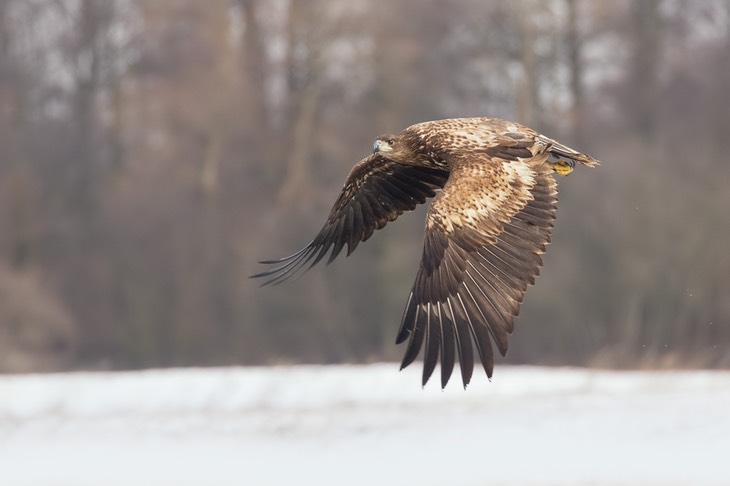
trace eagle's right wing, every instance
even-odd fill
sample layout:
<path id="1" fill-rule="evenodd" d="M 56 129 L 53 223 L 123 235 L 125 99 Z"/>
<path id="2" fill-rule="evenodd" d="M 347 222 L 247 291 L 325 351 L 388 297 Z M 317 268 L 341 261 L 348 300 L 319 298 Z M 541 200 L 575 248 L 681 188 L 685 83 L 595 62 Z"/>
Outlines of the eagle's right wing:
<path id="1" fill-rule="evenodd" d="M 319 262 L 332 247 L 327 263 L 333 261 L 347 243 L 347 255 L 351 254 L 360 242 L 368 239 L 376 229 L 380 229 L 406 211 L 412 210 L 436 194 L 436 190 L 442 188 L 446 182 L 449 172 L 443 169 L 397 164 L 378 154 L 374 154 L 357 163 L 349 174 L 342 190 L 330 213 L 324 226 L 311 243 L 298 252 L 282 259 L 264 261 L 260 263 L 278 265 L 273 269 L 253 275 L 253 277 L 272 277 L 263 285 L 279 283 L 293 276 L 302 268 L 307 269 Z"/>
<path id="2" fill-rule="evenodd" d="M 396 344 L 408 341 L 401 368 L 410 365 L 423 347 L 423 385 L 429 378 L 440 358 L 441 364 L 441 386 L 445 386 L 451 374 L 458 354 L 464 387 L 472 376 L 475 346 L 486 373 L 491 378 L 493 367 L 492 342 L 503 356 L 507 350 L 507 338 L 513 329 L 513 322 L 528 286 L 533 283 L 542 263 L 540 255 L 549 241 L 556 210 L 557 191 L 550 164 L 529 162 L 521 157 L 532 154 L 507 140 L 494 150 L 468 154 L 468 160 L 455 161 L 449 181 L 430 206 L 427 219 L 422 262 L 407 303 Z"/>

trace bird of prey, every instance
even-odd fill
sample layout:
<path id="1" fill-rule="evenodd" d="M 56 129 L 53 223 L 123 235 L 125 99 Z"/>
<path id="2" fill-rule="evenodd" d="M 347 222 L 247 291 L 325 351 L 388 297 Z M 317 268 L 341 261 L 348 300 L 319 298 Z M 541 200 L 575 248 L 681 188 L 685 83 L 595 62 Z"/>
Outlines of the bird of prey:
<path id="1" fill-rule="evenodd" d="M 396 135 L 381 135 L 375 140 L 372 154 L 354 165 L 322 229 L 308 246 L 286 258 L 261 262 L 275 267 L 252 277 L 270 277 L 266 284 L 276 284 L 312 266 L 329 254 L 328 264 L 347 246 L 347 255 L 380 228 L 433 197 L 427 212 L 422 259 L 405 307 L 395 344 L 407 343 L 401 369 L 412 363 L 423 348 L 422 385 L 426 384 L 440 359 L 441 386 L 445 387 L 451 375 L 458 355 L 464 388 L 471 381 L 476 351 L 488 377 L 492 376 L 494 362 L 493 343 L 503 357 L 506 353 L 510 334 L 528 285 L 534 284 L 556 216 L 557 184 L 552 174 L 568 175 L 577 163 L 590 167 L 596 166 L 598 161 L 517 123 L 494 118 L 462 118 L 431 121 L 412 125 Z"/>

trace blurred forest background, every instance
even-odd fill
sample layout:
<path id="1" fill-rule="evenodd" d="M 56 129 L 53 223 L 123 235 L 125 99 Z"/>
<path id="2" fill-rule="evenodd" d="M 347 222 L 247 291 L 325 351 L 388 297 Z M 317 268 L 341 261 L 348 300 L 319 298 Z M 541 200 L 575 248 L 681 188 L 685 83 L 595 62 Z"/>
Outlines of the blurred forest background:
<path id="1" fill-rule="evenodd" d="M 541 278 L 528 293 L 506 362 L 611 366 L 729 366 L 730 355 L 730 0 L 644 0 L 640 1 L 536 0 L 511 1 L 363 0 L 0 0 L 0 371 L 133 368 L 167 366 L 397 360 L 403 350 L 392 344 L 421 253 L 424 210 L 406 215 L 377 234 L 349 258 L 312 271 L 296 283 L 263 289 L 247 277 L 261 269 L 256 260 L 288 255 L 308 243 L 321 226 L 351 166 L 369 153 L 373 138 L 420 121 L 461 116 L 498 116 L 521 122 L 600 158 L 602 166 L 560 179 L 561 208 Z"/>

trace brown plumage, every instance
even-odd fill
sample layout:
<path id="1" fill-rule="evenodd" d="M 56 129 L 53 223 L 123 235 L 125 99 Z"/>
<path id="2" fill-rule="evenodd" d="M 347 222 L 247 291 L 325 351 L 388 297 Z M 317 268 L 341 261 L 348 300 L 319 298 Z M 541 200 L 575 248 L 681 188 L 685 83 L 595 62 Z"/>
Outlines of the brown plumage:
<path id="1" fill-rule="evenodd" d="M 427 214 L 422 260 L 406 306 L 395 344 L 407 342 L 401 369 L 413 362 L 423 347 L 423 385 L 441 361 L 441 387 L 446 385 L 458 356 L 464 387 L 471 381 L 475 349 L 488 377 L 492 375 L 494 363 L 492 341 L 503 356 L 507 353 L 507 341 L 528 285 L 533 284 L 542 264 L 541 256 L 550 240 L 557 203 L 557 185 L 552 172 L 567 175 L 577 163 L 590 167 L 597 165 L 597 161 L 519 124 L 493 118 L 465 118 L 433 121 L 414 125 L 395 135 L 380 136 L 375 141 L 373 154 L 360 161 L 351 171 L 324 227 L 309 245 L 293 255 L 282 259 L 261 262 L 278 266 L 253 277 L 272 277 L 265 284 L 278 283 L 316 264 L 331 250 L 328 263 L 338 255 L 347 243 L 348 255 L 376 230 L 435 195 Z"/>

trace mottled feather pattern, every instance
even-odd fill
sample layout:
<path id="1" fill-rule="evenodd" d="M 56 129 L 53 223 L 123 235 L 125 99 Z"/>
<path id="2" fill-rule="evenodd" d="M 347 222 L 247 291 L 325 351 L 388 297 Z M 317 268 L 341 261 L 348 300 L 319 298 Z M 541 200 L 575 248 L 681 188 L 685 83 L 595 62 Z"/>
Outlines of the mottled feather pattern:
<path id="1" fill-rule="evenodd" d="M 430 225 L 435 214 L 442 210 L 441 200 L 450 196 L 449 183 L 432 204 L 429 212 L 423 258 L 424 262 L 416 277 L 397 339 L 398 343 L 409 340 L 402 367 L 408 366 L 416 357 L 422 341 L 426 340 L 431 346 L 424 346 L 424 362 L 431 364 L 439 357 L 433 326 L 446 327 L 479 341 L 475 341 L 482 364 L 488 376 L 492 376 L 494 359 L 491 346 L 493 340 L 502 356 L 507 353 L 507 336 L 513 331 L 513 320 L 518 314 L 527 286 L 534 283 L 542 263 L 541 256 L 549 242 L 555 214 L 557 200 L 554 179 L 547 171 L 534 175 L 534 185 L 528 185 L 530 197 L 521 206 L 512 204 L 513 198 L 507 198 L 505 206 L 483 214 L 483 219 L 475 226 L 452 226 L 450 231 L 441 229 L 438 224 Z M 463 384 L 467 384 L 471 376 L 470 350 L 465 345 L 466 341 L 463 336 L 457 352 L 461 365 Z M 444 306 L 452 310 L 446 319 L 435 311 Z M 424 385 L 430 376 L 430 364 L 423 375 Z M 449 377 L 442 375 L 442 386 L 446 385 Z M 442 363 L 442 366 L 453 367 L 453 363 Z M 442 346 L 451 346 L 450 342 L 443 341 Z"/>
<path id="2" fill-rule="evenodd" d="M 254 277 L 270 277 L 266 283 L 279 283 L 316 264 L 329 252 L 328 264 L 348 245 L 348 255 L 363 241 L 401 214 L 434 197 L 428 210 L 421 263 L 407 302 L 395 343 L 407 343 L 401 367 L 408 366 L 423 352 L 423 382 L 424 386 L 440 361 L 442 387 L 448 383 L 458 357 L 464 387 L 471 381 L 475 359 L 479 360 L 488 377 L 492 376 L 494 364 L 493 345 L 504 356 L 527 287 L 535 282 L 553 228 L 557 206 L 557 185 L 553 175 L 559 164 L 596 166 L 596 160 L 519 124 L 494 118 L 467 118 L 433 121 L 413 125 L 397 135 L 384 135 L 376 139 L 376 152 L 354 166 L 321 231 L 310 244 L 290 257 L 263 262 L 277 266 Z"/>

